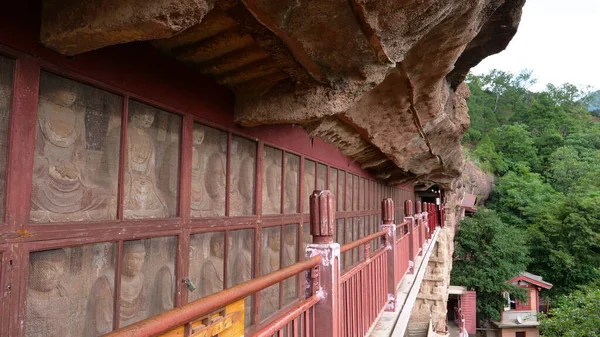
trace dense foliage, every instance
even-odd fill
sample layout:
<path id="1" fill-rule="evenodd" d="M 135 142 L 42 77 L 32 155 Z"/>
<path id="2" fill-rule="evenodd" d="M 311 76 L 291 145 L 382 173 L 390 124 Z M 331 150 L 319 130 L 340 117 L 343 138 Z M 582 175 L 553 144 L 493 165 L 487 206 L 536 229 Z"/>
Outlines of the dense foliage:
<path id="1" fill-rule="evenodd" d="M 506 301 L 502 295 L 504 291 L 516 294 L 524 295 L 524 292 L 519 292 L 518 288 L 505 282 L 525 269 L 528 259 L 523 230 L 503 224 L 496 212 L 489 210 L 483 210 L 464 220 L 460 230 L 456 236 L 455 255 L 457 259 L 453 262 L 452 279 L 453 283 L 477 289 L 477 309 L 478 317 L 484 317 L 499 320 L 499 309 L 505 305 Z"/>
<path id="2" fill-rule="evenodd" d="M 557 302 L 559 306 L 549 311 L 550 317 L 541 321 L 540 331 L 544 337 L 600 337 L 600 289 L 592 287 L 587 287 L 582 290 L 575 291 L 569 295 L 561 297 Z"/>
<path id="3" fill-rule="evenodd" d="M 464 275 L 485 275 L 492 282 L 500 282 L 495 274 L 509 271 L 504 267 L 494 270 L 500 265 L 513 263 L 518 270 L 510 270 L 514 273 L 525 270 L 540 275 L 555 286 L 545 294 L 556 298 L 570 294 L 579 287 L 600 278 L 600 124 L 589 107 L 595 105 L 589 101 L 597 95 L 583 92 L 573 85 L 565 84 L 560 86 L 548 85 L 545 91 L 533 92 L 529 88 L 534 81 L 528 71 L 517 75 L 495 70 L 486 75 L 469 75 L 467 81 L 471 90 L 471 97 L 468 103 L 472 125 L 462 140 L 466 155 L 485 170 L 494 173 L 496 185 L 487 206 L 495 211 L 463 221 L 457 238 L 456 261 L 452 273 L 453 282 L 460 280 L 466 283 L 459 283 L 485 292 L 500 287 L 481 284 L 472 277 L 460 278 Z M 500 235 L 504 231 L 518 233 L 518 240 L 514 238 L 505 243 L 502 250 L 517 251 L 516 246 L 522 245 L 526 248 L 529 263 L 524 264 L 521 255 L 504 256 L 505 261 L 495 261 L 499 257 L 488 255 L 489 246 L 481 245 L 471 255 L 482 255 L 488 261 L 469 266 L 459 260 L 466 258 L 463 247 L 472 245 L 471 238 L 460 233 L 480 230 L 482 226 L 490 227 L 484 230 Z M 492 308 L 479 305 L 481 318 L 496 318 L 492 311 L 501 309 L 502 302 L 488 301 Z M 508 280 L 514 275 L 503 277 Z M 485 220 L 487 224 L 479 224 Z"/>

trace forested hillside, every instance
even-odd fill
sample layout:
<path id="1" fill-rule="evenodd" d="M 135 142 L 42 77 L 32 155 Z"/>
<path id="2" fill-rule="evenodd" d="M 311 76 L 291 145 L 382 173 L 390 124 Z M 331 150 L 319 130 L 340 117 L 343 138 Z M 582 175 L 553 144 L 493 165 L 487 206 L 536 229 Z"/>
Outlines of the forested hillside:
<path id="1" fill-rule="evenodd" d="M 503 281 L 524 270 L 540 275 L 555 287 L 547 294 L 557 299 L 591 283 L 600 278 L 600 122 L 589 110 L 589 95 L 568 84 L 559 86 L 549 85 L 543 92 L 533 92 L 529 88 L 533 81 L 531 73 L 523 72 L 517 75 L 495 70 L 486 75 L 478 76 L 470 75 L 467 80 L 472 93 L 468 102 L 471 125 L 463 140 L 465 155 L 485 170 L 494 173 L 496 185 L 486 209 L 480 209 L 474 217 L 462 222 L 461 228 L 456 237 L 455 261 L 452 273 L 452 283 L 477 288 L 479 318 L 497 319 L 498 310 L 504 305 L 499 293 L 510 288 Z"/>

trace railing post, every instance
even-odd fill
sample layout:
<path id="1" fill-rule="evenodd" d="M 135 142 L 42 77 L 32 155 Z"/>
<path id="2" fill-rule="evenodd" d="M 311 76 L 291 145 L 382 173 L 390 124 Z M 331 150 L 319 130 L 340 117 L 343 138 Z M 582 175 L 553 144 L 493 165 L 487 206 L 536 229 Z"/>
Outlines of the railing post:
<path id="1" fill-rule="evenodd" d="M 394 223 L 394 204 L 392 198 L 387 198 L 382 201 L 382 219 L 383 223 L 380 229 L 388 231 L 387 235 L 382 238 L 382 247 L 388 247 L 387 256 L 387 267 L 388 273 L 387 277 L 388 289 L 388 302 L 385 308 L 386 311 L 395 311 L 396 305 L 396 273 L 399 273 L 396 269 L 396 226 Z"/>
<path id="2" fill-rule="evenodd" d="M 418 243 L 419 245 L 419 249 L 420 249 L 424 240 L 423 231 L 422 225 L 423 225 L 422 205 L 421 201 L 417 201 L 415 205 L 416 210 L 415 217 L 417 222 L 418 230 L 418 235 L 419 239 Z"/>
<path id="3" fill-rule="evenodd" d="M 317 294 L 321 299 L 315 306 L 315 316 L 314 325 L 320 336 L 340 337 L 340 294 L 339 290 L 340 276 L 339 262 L 340 258 L 340 244 L 333 242 L 333 236 L 335 229 L 335 203 L 333 194 L 328 190 L 314 191 L 310 197 L 310 231 L 314 241 L 306 247 L 306 257 L 320 255 L 324 258 L 321 264 L 308 273 L 306 289 L 312 294 Z"/>
<path id="4" fill-rule="evenodd" d="M 430 218 L 429 215 L 429 206 L 427 202 L 423 202 L 422 205 L 423 213 L 423 224 L 425 228 L 425 239 L 429 239 Z"/>
<path id="5" fill-rule="evenodd" d="M 414 260 L 418 247 L 415 247 L 415 219 L 413 215 L 413 205 L 412 200 L 406 200 L 404 207 L 404 222 L 408 222 L 409 234 L 408 241 L 409 239 L 409 257 L 408 255 L 409 263 L 409 267 L 408 272 L 412 274 L 414 271 Z"/>

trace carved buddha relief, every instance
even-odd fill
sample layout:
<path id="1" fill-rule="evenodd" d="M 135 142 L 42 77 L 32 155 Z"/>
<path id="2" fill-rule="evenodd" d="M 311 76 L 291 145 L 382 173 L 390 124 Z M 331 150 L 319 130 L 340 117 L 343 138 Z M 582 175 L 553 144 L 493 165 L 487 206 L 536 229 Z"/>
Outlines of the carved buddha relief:
<path id="1" fill-rule="evenodd" d="M 346 172 L 344 171 L 339 170 L 338 172 L 337 191 L 337 210 L 339 211 L 343 211 L 344 209 L 345 204 L 346 188 Z"/>
<path id="2" fill-rule="evenodd" d="M 261 275 L 266 275 L 280 269 L 280 251 L 281 235 L 279 227 L 263 228 L 263 246 L 261 254 Z M 261 310 L 260 315 L 262 319 L 267 317 L 279 309 L 279 284 L 276 284 L 261 291 Z"/>
<path id="3" fill-rule="evenodd" d="M 285 158 L 285 196 L 284 212 L 287 214 L 298 213 L 299 183 L 299 157 L 288 153 L 286 153 Z"/>
<path id="4" fill-rule="evenodd" d="M 202 296 L 202 291 L 201 287 L 202 279 L 202 268 L 205 262 L 207 261 L 209 253 L 209 248 L 211 233 L 201 233 L 197 234 L 191 235 L 190 240 L 189 265 L 189 277 L 195 286 L 195 290 L 188 293 L 188 302 L 198 299 Z"/>
<path id="5" fill-rule="evenodd" d="M 191 207 L 191 216 L 196 217 L 200 216 L 206 202 L 204 186 L 204 170 L 205 159 L 203 155 L 202 146 L 205 136 L 205 131 L 203 127 L 195 123 L 194 127 L 192 141 L 192 162 L 191 185 L 191 199 L 190 203 Z"/>
<path id="6" fill-rule="evenodd" d="M 298 225 L 294 224 L 284 226 L 283 247 L 283 260 L 282 267 L 286 267 L 292 265 L 297 262 L 297 251 L 298 229 Z M 288 303 L 297 297 L 297 277 L 293 277 L 287 279 L 282 282 L 283 289 L 284 303 Z"/>
<path id="7" fill-rule="evenodd" d="M 262 194 L 263 198 L 262 203 L 262 210 L 263 214 L 279 214 L 281 207 L 281 184 L 282 164 L 281 160 L 282 156 L 282 151 L 270 147 L 264 146 L 264 158 L 263 185 Z"/>
<path id="8" fill-rule="evenodd" d="M 316 188 L 315 181 L 315 175 L 316 165 L 314 161 L 304 160 L 304 165 L 303 198 L 303 213 L 309 213 L 309 204 L 310 196 Z"/>
<path id="9" fill-rule="evenodd" d="M 146 291 L 145 276 L 142 270 L 146 256 L 146 250 L 144 244 L 139 240 L 129 241 L 124 242 L 121 264 L 121 283 L 119 303 L 119 326 L 123 327 L 148 317 L 148 306 L 146 302 Z M 115 269 L 111 268 L 103 272 L 101 276 L 94 282 L 89 294 L 86 312 L 87 317 L 84 332 L 84 336 L 98 336 L 112 331 L 113 321 L 113 307 L 115 280 Z"/>
<path id="10" fill-rule="evenodd" d="M 0 218 L 4 219 L 4 206 L 6 166 L 6 160 L 8 137 L 9 120 L 11 107 L 13 82 L 14 61 L 4 57 L 0 56 L 0 135 L 2 135 L 0 138 Z"/>
<path id="11" fill-rule="evenodd" d="M 333 168 L 330 168 L 330 173 L 329 184 L 328 188 L 336 199 L 336 202 L 339 197 L 338 194 L 338 184 L 337 180 L 338 170 Z M 339 203 L 339 201 L 336 205 L 336 207 Z M 339 208 L 336 208 L 336 210 L 339 210 Z"/>
<path id="12" fill-rule="evenodd" d="M 306 247 L 313 242 L 313 239 L 311 234 L 310 233 L 310 224 L 305 222 L 302 226 L 302 250 L 300 253 L 300 257 L 305 257 L 306 253 Z"/>
<path id="13" fill-rule="evenodd" d="M 231 195 L 230 216 L 250 215 L 254 214 L 256 167 L 256 143 L 240 137 L 232 136 L 232 161 L 231 170 L 232 174 L 231 181 Z"/>
<path id="14" fill-rule="evenodd" d="M 353 206 L 353 199 L 354 195 L 353 190 L 354 192 L 354 186 L 353 175 L 349 173 L 348 172 L 346 177 L 347 181 L 346 188 L 346 193 L 345 210 L 347 211 L 351 211 Z"/>
<path id="15" fill-rule="evenodd" d="M 163 201 L 166 205 L 168 210 L 168 216 L 174 216 L 178 214 L 179 188 L 180 155 L 181 145 L 180 140 L 181 118 L 182 117 L 156 109 L 157 124 L 156 151 L 158 170 L 157 186 L 163 195 Z"/>
<path id="16" fill-rule="evenodd" d="M 224 286 L 224 253 L 225 251 L 224 232 L 215 232 L 210 236 L 209 251 L 209 255 L 203 265 L 201 273 L 201 282 L 199 286 L 201 295 L 202 297 L 210 295 L 223 290 Z"/>
<path id="17" fill-rule="evenodd" d="M 202 217 L 225 216 L 225 206 L 227 155 L 227 133 L 213 128 L 198 124 L 194 124 L 192 155 L 192 184 L 191 217 Z"/>
<path id="18" fill-rule="evenodd" d="M 106 152 L 106 130 L 111 116 L 120 113 L 116 107 L 119 98 L 96 89 L 92 91 L 86 86 L 43 72 L 41 78 L 36 127 L 36 136 L 30 218 L 34 222 L 56 222 L 110 219 L 116 218 L 115 208 L 108 195 L 108 191 L 99 185 L 113 187 L 117 179 L 117 175 L 112 175 L 106 170 L 98 169 L 92 164 L 88 163 L 88 159 L 102 156 L 94 154 Z M 96 119 L 97 129 L 86 133 L 86 120 Z M 95 99 L 102 99 L 105 104 L 96 103 Z M 87 96 L 83 93 L 92 93 Z"/>
<path id="19" fill-rule="evenodd" d="M 158 109 L 130 100 L 130 119 L 127 132 L 124 190 L 124 215 L 126 219 L 149 218 L 162 218 L 170 216 L 167 204 L 165 196 L 160 190 L 158 184 L 157 161 L 157 144 L 155 120 Z"/>
<path id="20" fill-rule="evenodd" d="M 66 263 L 66 255 L 63 249 L 52 250 L 32 253 L 30 258 L 26 310 L 26 337 L 42 336 L 55 337 L 71 336 L 69 329 L 69 325 L 64 322 L 69 322 L 71 310 L 67 289 L 63 285 Z"/>
<path id="21" fill-rule="evenodd" d="M 231 243 L 232 250 L 229 256 L 229 260 L 228 264 L 230 268 L 228 272 L 228 285 L 229 287 L 237 285 L 252 279 L 253 271 L 254 232 L 250 229 L 243 230 L 239 230 L 231 231 L 229 236 Z M 245 326 L 248 327 L 252 325 L 253 317 L 252 296 L 248 296 L 245 300 L 244 305 Z"/>
<path id="22" fill-rule="evenodd" d="M 175 262 L 177 246 L 175 240 L 170 240 L 171 242 L 166 241 L 167 247 L 160 247 L 167 251 L 168 261 L 158 269 L 155 275 L 152 287 L 152 296 L 149 297 L 152 299 L 151 311 L 150 315 L 155 315 L 174 308 L 174 303 L 176 287 L 175 270 Z M 168 240 L 172 238 L 160 238 Z"/>
<path id="23" fill-rule="evenodd" d="M 226 161 L 226 156 L 222 153 L 213 153 L 207 158 L 206 169 L 205 187 L 208 198 L 208 205 L 202 213 L 203 216 L 220 216 L 224 215 L 225 209 L 225 197 Z"/>
<path id="24" fill-rule="evenodd" d="M 316 189 L 319 190 L 323 190 L 327 189 L 327 184 L 326 186 L 327 180 L 327 166 L 323 164 L 318 164 L 317 167 L 317 185 Z"/>

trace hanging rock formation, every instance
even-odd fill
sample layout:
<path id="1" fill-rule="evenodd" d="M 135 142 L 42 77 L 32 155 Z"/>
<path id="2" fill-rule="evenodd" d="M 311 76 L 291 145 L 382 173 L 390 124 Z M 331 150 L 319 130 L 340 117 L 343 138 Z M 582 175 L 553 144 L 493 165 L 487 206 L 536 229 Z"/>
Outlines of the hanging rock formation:
<path id="1" fill-rule="evenodd" d="M 464 164 L 461 153 L 460 140 L 469 122 L 465 101 L 469 90 L 461 84 L 469 70 L 487 56 L 503 50 L 516 32 L 524 0 L 386 1 L 362 0 L 341 1 L 277 0 L 130 0 L 68 1 L 44 0 L 40 40 L 47 46 L 69 56 L 114 44 L 149 40 L 156 48 L 231 87 L 236 93 L 235 121 L 244 126 L 291 123 L 302 125 L 313 136 L 319 137 L 335 145 L 378 177 L 392 184 L 410 182 L 437 182 L 448 188 L 453 179 L 459 176 Z"/>

